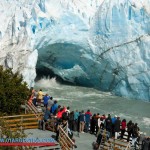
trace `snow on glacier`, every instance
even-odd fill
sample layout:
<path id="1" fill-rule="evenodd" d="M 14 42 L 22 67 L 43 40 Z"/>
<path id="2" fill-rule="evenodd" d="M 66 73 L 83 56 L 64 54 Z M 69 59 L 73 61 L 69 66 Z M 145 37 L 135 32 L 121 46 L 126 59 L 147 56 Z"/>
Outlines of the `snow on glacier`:
<path id="1" fill-rule="evenodd" d="M 45 69 L 48 71 L 53 71 L 56 75 L 60 76 L 63 80 L 82 85 L 94 87 L 106 91 L 110 91 L 118 95 L 132 98 L 145 100 L 149 101 L 150 95 L 150 76 L 149 72 L 150 66 L 150 49 L 150 0 L 96 0 L 36 0 L 32 1 L 26 0 L 2 0 L 0 4 L 1 23 L 0 28 L 0 64 L 8 68 L 12 68 L 14 72 L 18 71 L 23 74 L 24 80 L 28 82 L 29 86 L 33 86 L 36 75 L 36 69 L 39 70 Z"/>
<path id="2" fill-rule="evenodd" d="M 93 28 L 94 34 L 92 33 L 95 45 L 98 45 L 97 50 L 99 54 L 97 58 L 100 62 L 106 61 L 106 65 L 104 71 L 105 71 L 103 76 L 105 75 L 101 81 L 102 88 L 105 90 L 112 90 L 115 94 L 140 99 L 145 99 L 149 100 L 149 85 L 150 81 L 149 70 L 149 59 L 150 53 L 149 49 L 150 35 L 149 37 L 150 32 L 149 27 L 150 29 L 150 5 L 143 5 L 150 3 L 150 1 L 145 1 L 144 4 L 142 0 L 138 2 L 125 0 L 112 1 L 106 0 L 104 4 L 100 6 L 96 16 L 96 23 Z M 106 85 L 104 88 L 103 84 Z"/>

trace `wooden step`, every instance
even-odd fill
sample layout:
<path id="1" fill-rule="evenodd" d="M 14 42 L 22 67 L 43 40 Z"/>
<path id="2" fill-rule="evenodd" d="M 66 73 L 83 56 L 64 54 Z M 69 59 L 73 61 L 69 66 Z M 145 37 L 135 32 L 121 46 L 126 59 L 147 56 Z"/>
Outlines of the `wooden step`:
<path id="1" fill-rule="evenodd" d="M 57 146 L 44 146 L 34 147 L 33 146 L 34 150 L 60 150 L 61 149 L 59 144 L 55 145 Z"/>

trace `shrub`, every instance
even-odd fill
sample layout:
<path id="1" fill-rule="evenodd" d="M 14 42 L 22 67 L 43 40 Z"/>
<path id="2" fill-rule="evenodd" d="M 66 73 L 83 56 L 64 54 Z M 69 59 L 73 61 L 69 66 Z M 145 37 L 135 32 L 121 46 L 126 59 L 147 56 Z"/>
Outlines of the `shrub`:
<path id="1" fill-rule="evenodd" d="M 27 83 L 23 81 L 23 77 L 18 72 L 14 73 L 13 74 L 12 69 L 4 69 L 1 65 L 0 68 L 0 112 L 10 114 L 15 114 L 19 112 L 20 110 L 21 104 L 23 104 L 28 97 L 30 93 L 30 92 L 27 86 Z"/>

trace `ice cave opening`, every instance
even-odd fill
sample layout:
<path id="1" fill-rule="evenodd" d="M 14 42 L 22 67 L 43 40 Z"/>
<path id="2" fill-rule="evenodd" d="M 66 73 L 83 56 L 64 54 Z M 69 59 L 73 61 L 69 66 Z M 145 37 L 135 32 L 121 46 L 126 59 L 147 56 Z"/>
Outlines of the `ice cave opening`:
<path id="1" fill-rule="evenodd" d="M 75 74 L 73 74 L 74 67 L 77 65 L 83 68 L 83 65 L 80 59 L 82 52 L 84 49 L 84 48 L 78 45 L 70 43 L 55 43 L 53 44 L 47 45 L 42 47 L 38 49 L 38 58 L 36 68 L 36 72 L 37 76 L 35 80 L 36 81 L 44 77 L 48 77 L 51 78 L 55 77 L 57 81 L 64 84 L 83 85 L 82 81 L 81 80 L 82 77 L 80 77 Z"/>

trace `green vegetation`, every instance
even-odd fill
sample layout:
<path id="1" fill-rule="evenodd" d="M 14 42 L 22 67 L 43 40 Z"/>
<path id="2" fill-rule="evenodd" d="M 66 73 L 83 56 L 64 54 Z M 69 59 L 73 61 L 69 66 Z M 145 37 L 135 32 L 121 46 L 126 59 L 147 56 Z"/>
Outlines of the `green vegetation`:
<path id="1" fill-rule="evenodd" d="M 8 123 L 4 122 L 6 121 L 2 119 L 0 121 L 0 138 L 7 139 L 5 138 L 10 139 L 21 138 L 25 138 L 26 136 L 24 132 L 25 131 L 23 131 L 18 127 L 19 128 L 15 131 L 11 131 L 8 127 Z M 12 146 L 13 147 L 7 146 L 0 146 L 0 150 L 21 150 L 24 148 L 21 146 L 14 146 L 16 147 Z"/>
<path id="2" fill-rule="evenodd" d="M 20 110 L 21 104 L 24 104 L 25 100 L 27 100 L 29 96 L 30 92 L 27 86 L 27 83 L 23 81 L 23 77 L 17 72 L 18 73 L 13 73 L 11 69 L 4 69 L 1 65 L 0 68 L 0 113 L 13 114 L 18 114 Z"/>

